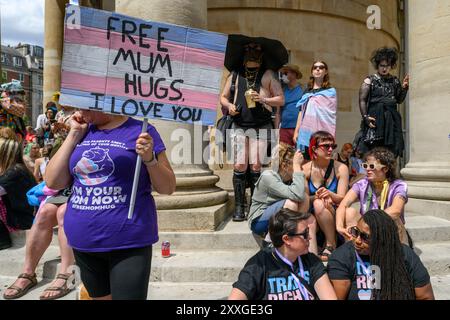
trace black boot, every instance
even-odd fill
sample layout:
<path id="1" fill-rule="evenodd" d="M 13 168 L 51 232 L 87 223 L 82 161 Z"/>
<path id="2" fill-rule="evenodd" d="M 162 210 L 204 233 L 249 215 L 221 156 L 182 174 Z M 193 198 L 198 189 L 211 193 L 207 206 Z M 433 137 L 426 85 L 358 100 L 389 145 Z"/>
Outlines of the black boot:
<path id="1" fill-rule="evenodd" d="M 246 176 L 245 172 L 240 172 L 234 171 L 233 178 L 233 183 L 235 198 L 235 211 L 233 215 L 233 221 L 244 221 L 245 219 L 244 202 L 245 194 L 246 180 Z"/>
<path id="2" fill-rule="evenodd" d="M 0 219 L 0 250 L 10 248 L 12 245 L 11 239 L 9 233 L 9 232 L 6 227 Z"/>
<path id="3" fill-rule="evenodd" d="M 249 175 L 249 179 L 248 180 L 250 185 L 251 193 L 249 208 L 250 211 L 250 209 L 253 195 L 256 184 L 262 172 L 250 171 Z"/>

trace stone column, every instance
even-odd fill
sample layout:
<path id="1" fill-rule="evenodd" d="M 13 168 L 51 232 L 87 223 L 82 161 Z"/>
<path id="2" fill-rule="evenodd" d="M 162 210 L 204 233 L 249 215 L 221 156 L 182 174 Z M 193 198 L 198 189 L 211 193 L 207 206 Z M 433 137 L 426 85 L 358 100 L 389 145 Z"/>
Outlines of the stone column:
<path id="1" fill-rule="evenodd" d="M 449 81 L 450 67 L 450 7 L 448 0 L 431 0 L 429 1 L 408 1 L 407 6 L 408 21 L 409 65 L 409 73 L 411 77 L 409 95 L 409 118 L 410 158 L 408 163 L 401 173 L 408 183 L 408 192 L 410 199 L 407 210 L 425 214 L 431 210 L 440 215 L 450 214 L 450 109 L 448 105 L 450 98 L 450 85 Z"/>
<path id="2" fill-rule="evenodd" d="M 173 166 L 177 179 L 177 190 L 172 196 L 155 195 L 158 211 L 158 219 L 159 229 L 164 231 L 173 230 L 214 230 L 226 217 L 230 211 L 231 203 L 227 205 L 228 197 L 227 192 L 215 186 L 219 179 L 209 168 L 205 161 L 196 161 L 197 164 L 185 164 L 177 165 L 173 164 L 172 151 L 179 141 L 171 141 L 171 135 L 175 129 L 185 130 L 186 136 L 190 135 L 191 139 L 190 149 L 191 163 L 194 163 L 194 157 L 198 157 L 200 152 L 207 146 L 208 140 L 202 143 L 198 139 L 194 140 L 194 135 L 200 136 L 207 128 L 198 129 L 193 125 L 185 125 L 173 122 L 151 120 L 150 123 L 156 127 L 162 138 L 167 148 L 166 153 Z M 207 0 L 174 0 L 169 2 L 165 0 L 154 0 L 144 4 L 140 1 L 124 0 L 116 0 L 116 12 L 135 17 L 159 22 L 163 22 L 203 29 L 207 29 Z"/>
<path id="3" fill-rule="evenodd" d="M 44 66 L 43 101 L 44 105 L 51 100 L 53 93 L 60 90 L 62 53 L 63 45 L 64 23 L 65 5 L 70 2 L 67 0 L 45 0 L 45 37 L 44 44 L 45 48 L 44 53 Z"/>

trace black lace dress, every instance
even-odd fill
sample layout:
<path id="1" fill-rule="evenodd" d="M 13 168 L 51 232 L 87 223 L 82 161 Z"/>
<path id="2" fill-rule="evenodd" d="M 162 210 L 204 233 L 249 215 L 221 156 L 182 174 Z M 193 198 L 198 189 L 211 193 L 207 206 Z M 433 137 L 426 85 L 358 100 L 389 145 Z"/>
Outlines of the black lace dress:
<path id="1" fill-rule="evenodd" d="M 370 142 L 363 142 L 359 145 L 360 152 L 364 153 L 378 146 L 384 146 L 393 152 L 396 157 L 402 156 L 404 148 L 404 142 L 402 128 L 402 121 L 400 113 L 397 110 L 397 105 L 403 102 L 407 93 L 407 88 L 403 88 L 398 78 L 394 76 L 382 77 L 377 73 L 368 77 L 371 83 L 364 82 L 360 90 L 360 110 L 362 115 L 367 115 L 376 119 L 375 124 L 376 126 L 372 138 Z M 363 131 L 367 131 L 367 124 L 363 120 L 362 125 Z"/>

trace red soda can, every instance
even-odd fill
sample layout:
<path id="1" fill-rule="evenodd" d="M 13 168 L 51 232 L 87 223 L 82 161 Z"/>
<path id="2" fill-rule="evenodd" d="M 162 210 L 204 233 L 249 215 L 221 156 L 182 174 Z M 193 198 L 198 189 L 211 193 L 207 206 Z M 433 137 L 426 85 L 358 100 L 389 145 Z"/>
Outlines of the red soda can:
<path id="1" fill-rule="evenodd" d="M 166 258 L 169 257 L 170 257 L 170 242 L 168 241 L 163 241 L 162 244 L 161 249 L 162 257 Z"/>

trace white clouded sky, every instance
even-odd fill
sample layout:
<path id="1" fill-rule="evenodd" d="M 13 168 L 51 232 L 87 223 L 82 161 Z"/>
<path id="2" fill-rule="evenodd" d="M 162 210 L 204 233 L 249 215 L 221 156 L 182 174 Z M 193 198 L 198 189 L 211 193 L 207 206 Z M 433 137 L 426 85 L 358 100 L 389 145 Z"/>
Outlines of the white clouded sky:
<path id="1" fill-rule="evenodd" d="M 44 4 L 45 0 L 0 0 L 1 20 L 1 41 L 3 45 L 16 45 L 20 42 L 43 46 L 44 44 Z"/>

